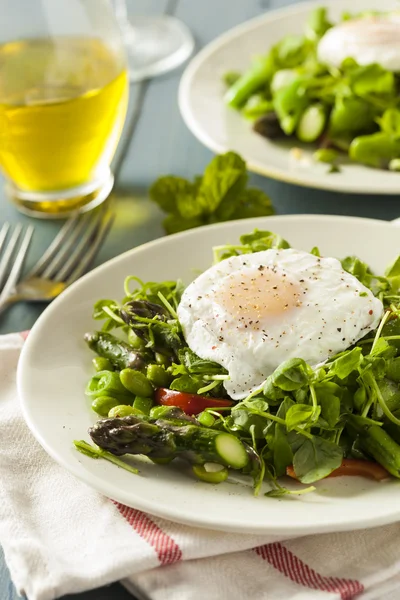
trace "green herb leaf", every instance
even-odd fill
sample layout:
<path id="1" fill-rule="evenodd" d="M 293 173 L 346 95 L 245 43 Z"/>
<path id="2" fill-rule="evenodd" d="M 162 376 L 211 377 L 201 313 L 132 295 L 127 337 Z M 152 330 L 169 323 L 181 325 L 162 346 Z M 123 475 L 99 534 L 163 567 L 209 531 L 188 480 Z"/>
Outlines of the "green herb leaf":
<path id="1" fill-rule="evenodd" d="M 164 176 L 155 181 L 149 191 L 150 198 L 164 211 L 168 213 L 163 223 L 166 232 L 170 234 L 207 224 L 234 219 L 267 216 L 274 213 L 271 202 L 264 192 L 255 188 L 246 189 L 248 177 L 245 163 L 239 155 L 233 152 L 215 156 L 206 168 L 203 176 L 198 176 L 191 182 L 179 177 L 171 176 Z"/>
<path id="2" fill-rule="evenodd" d="M 255 229 L 252 234 L 245 234 L 240 237 L 241 244 L 249 247 L 250 252 L 258 252 L 270 249 L 280 249 L 291 248 L 287 241 L 283 239 L 280 235 L 267 231 Z"/>
<path id="3" fill-rule="evenodd" d="M 286 426 L 288 431 L 292 430 L 299 426 L 306 426 L 310 424 L 313 416 L 314 416 L 314 410 L 312 406 L 304 404 L 295 404 L 287 411 L 286 418 Z"/>
<path id="4" fill-rule="evenodd" d="M 302 483 L 312 483 L 325 477 L 340 466 L 343 458 L 343 452 L 341 448 L 334 443 L 326 440 L 320 437 L 314 437 L 312 440 L 306 439 L 294 455 L 293 461 L 293 465 L 296 475 Z"/>
<path id="5" fill-rule="evenodd" d="M 341 404 L 342 388 L 333 382 L 325 381 L 324 382 L 315 384 L 314 388 L 317 396 L 318 402 L 321 407 L 321 416 L 331 428 L 335 427 L 340 417 Z"/>
<path id="6" fill-rule="evenodd" d="M 203 214 L 213 214 L 218 210 L 219 216 L 221 220 L 225 220 L 229 218 L 233 212 L 235 203 L 240 193 L 244 190 L 248 178 L 246 168 L 246 164 L 240 156 L 233 152 L 228 153 L 214 157 L 205 170 L 201 185 L 199 189 L 197 201 L 201 207 Z"/>
<path id="7" fill-rule="evenodd" d="M 335 375 L 340 379 L 344 379 L 350 375 L 351 373 L 359 368 L 361 364 L 363 359 L 362 354 L 362 349 L 359 347 L 355 347 L 354 349 L 339 357 L 330 365 L 329 370 L 330 375 Z"/>
<path id="8" fill-rule="evenodd" d="M 365 66 L 358 66 L 351 70 L 350 75 L 350 83 L 353 90 L 356 95 L 362 97 L 368 97 L 371 95 L 378 95 L 393 96 L 395 89 L 395 81 L 393 73 L 384 69 L 379 64 L 372 64 Z"/>
<path id="9" fill-rule="evenodd" d="M 388 108 L 382 115 L 382 116 L 376 119 L 377 123 L 379 124 L 382 131 L 395 138 L 400 138 L 400 111 L 396 108 Z"/>
<path id="10" fill-rule="evenodd" d="M 158 204 L 160 208 L 166 212 L 172 213 L 176 215 L 180 214 L 177 203 L 177 198 L 193 197 L 194 187 L 190 182 L 182 178 L 174 176 L 163 176 L 156 180 L 149 189 L 149 194 L 151 199 Z"/>
<path id="11" fill-rule="evenodd" d="M 309 380 L 308 367 L 303 359 L 293 358 L 281 364 L 267 380 L 270 380 L 274 386 L 286 391 L 293 391 L 298 389 L 307 384 Z"/>
<path id="12" fill-rule="evenodd" d="M 275 473 L 277 477 L 283 476 L 285 473 L 288 466 L 292 464 L 293 460 L 293 453 L 287 438 L 287 434 L 283 425 L 276 423 L 275 425 L 273 445 L 273 458 Z"/>

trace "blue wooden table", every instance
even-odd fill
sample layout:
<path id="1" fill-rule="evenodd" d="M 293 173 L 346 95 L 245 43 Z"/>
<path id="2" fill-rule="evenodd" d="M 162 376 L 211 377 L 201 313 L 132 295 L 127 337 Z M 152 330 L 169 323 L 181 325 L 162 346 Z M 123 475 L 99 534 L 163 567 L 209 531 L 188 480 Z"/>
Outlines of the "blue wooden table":
<path id="1" fill-rule="evenodd" d="M 177 103 L 177 91 L 182 68 L 170 74 L 147 83 L 132 85 L 127 122 L 116 159 L 120 164 L 115 190 L 117 213 L 115 224 L 96 261 L 98 265 L 126 250 L 162 235 L 161 214 L 147 198 L 146 189 L 157 176 L 169 173 L 189 177 L 202 172 L 213 154 L 198 142 L 186 128 L 180 116 Z M 181 18 L 195 34 L 197 50 L 226 30 L 265 11 L 292 3 L 287 0 L 226 0 L 195 2 L 191 0 L 129 0 L 129 8 L 132 15 L 168 12 Z M 303 188 L 252 175 L 252 183 L 264 189 L 271 197 L 278 213 L 316 213 L 354 215 L 392 220 L 400 215 L 400 205 L 398 197 L 348 195 Z M 0 333 L 29 329 L 45 306 L 21 305 L 14 306 L 0 321 Z M 32 263 L 39 257 L 61 225 L 58 221 L 42 222 L 35 220 L 35 233 L 30 258 Z M 71 600 L 125 600 L 130 597 L 123 587 L 117 584 L 111 587 L 67 597 Z M 17 595 L 11 582 L 0 548 L 0 600 L 17 600 Z M 23 217 L 9 204 L 0 187 L 0 221 L 30 221 L 29 217 Z"/>

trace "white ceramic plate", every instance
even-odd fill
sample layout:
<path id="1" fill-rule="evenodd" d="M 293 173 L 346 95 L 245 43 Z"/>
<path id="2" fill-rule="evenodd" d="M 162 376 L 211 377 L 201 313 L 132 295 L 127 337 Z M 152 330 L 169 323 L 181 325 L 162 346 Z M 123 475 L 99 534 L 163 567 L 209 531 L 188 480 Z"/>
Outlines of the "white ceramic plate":
<path id="1" fill-rule="evenodd" d="M 304 25 L 311 10 L 316 6 L 326 5 L 333 21 L 339 20 L 341 13 L 349 10 L 355 13 L 365 9 L 391 10 L 400 8 L 397 0 L 339 0 L 320 0 L 316 3 L 310 2 L 270 12 L 242 24 L 219 37 L 200 52 L 191 62 L 183 74 L 179 91 L 179 104 L 182 115 L 189 129 L 202 143 L 217 154 L 231 150 L 237 151 L 245 159 L 250 170 L 276 179 L 304 186 L 346 192 L 370 194 L 398 194 L 400 189 L 400 174 L 352 164 L 344 165 L 340 173 L 328 174 L 326 165 L 313 162 L 310 147 L 304 146 L 302 162 L 296 161 L 291 157 L 290 149 L 293 144 L 287 141 L 283 144 L 268 140 L 253 132 L 251 122 L 246 120 L 236 111 L 226 106 L 223 101 L 225 87 L 221 80 L 223 73 L 232 70 L 246 70 L 253 55 L 265 54 L 269 48 L 287 34 L 300 34 L 304 32 Z M 295 141 L 297 147 L 302 145 Z"/>
<path id="2" fill-rule="evenodd" d="M 72 445 L 73 439 L 89 439 L 87 429 L 96 419 L 83 392 L 86 383 L 92 373 L 91 363 L 92 355 L 82 340 L 84 332 L 97 328 L 91 317 L 93 304 L 98 299 L 111 297 L 122 298 L 124 276 L 134 274 L 145 280 L 160 280 L 182 278 L 188 283 L 195 277 L 195 270 L 208 268 L 212 261 L 211 247 L 223 243 L 238 243 L 240 235 L 255 228 L 272 230 L 284 236 L 295 247 L 306 250 L 317 244 L 325 255 L 340 257 L 356 253 L 379 273 L 400 251 L 399 229 L 387 222 L 356 218 L 306 215 L 277 217 L 232 222 L 201 228 L 155 241 L 123 254 L 91 272 L 68 289 L 46 309 L 33 328 L 24 347 L 18 369 L 18 385 L 24 416 L 33 433 L 48 453 L 63 466 L 98 491 L 125 504 L 168 519 L 202 527 L 241 532 L 295 534 L 359 528 L 391 522 L 400 518 L 400 480 L 381 484 L 358 478 L 342 478 L 318 483 L 316 493 L 287 499 L 253 498 L 249 479 L 246 484 L 234 480 L 215 486 L 196 481 L 178 465 L 165 467 L 152 464 L 146 459 L 138 459 L 141 475 L 135 476 L 104 461 L 96 461 L 79 454 Z"/>

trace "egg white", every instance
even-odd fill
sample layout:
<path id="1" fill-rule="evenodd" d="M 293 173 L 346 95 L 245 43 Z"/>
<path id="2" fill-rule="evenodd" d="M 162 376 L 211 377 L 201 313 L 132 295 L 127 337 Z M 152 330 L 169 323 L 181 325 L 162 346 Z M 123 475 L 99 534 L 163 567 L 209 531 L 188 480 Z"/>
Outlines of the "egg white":
<path id="1" fill-rule="evenodd" d="M 398 12 L 384 16 L 367 17 L 349 20 L 335 26 L 328 30 L 319 42 L 317 51 L 319 62 L 339 68 L 345 58 L 353 58 L 358 64 L 363 66 L 376 63 L 389 71 L 400 72 L 400 17 Z"/>
<path id="2" fill-rule="evenodd" d="M 223 383 L 229 395 L 234 399 L 242 399 L 259 386 L 286 359 L 301 357 L 313 366 L 347 348 L 377 326 L 383 312 L 383 304 L 354 277 L 343 270 L 340 262 L 333 258 L 320 258 L 305 252 L 293 249 L 267 251 L 232 257 L 213 266 L 196 278 L 186 289 L 177 310 L 187 344 L 201 358 L 215 361 L 227 369 L 230 378 Z"/>

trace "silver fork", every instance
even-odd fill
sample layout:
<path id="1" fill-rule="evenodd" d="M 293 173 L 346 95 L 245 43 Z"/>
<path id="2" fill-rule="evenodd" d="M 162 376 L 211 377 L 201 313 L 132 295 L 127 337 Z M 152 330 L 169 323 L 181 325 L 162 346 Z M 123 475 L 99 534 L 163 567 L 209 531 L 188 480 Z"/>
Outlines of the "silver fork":
<path id="1" fill-rule="evenodd" d="M 49 302 L 86 272 L 101 246 L 112 224 L 114 217 L 114 213 L 103 207 L 99 210 L 91 212 L 68 220 L 40 259 L 29 273 L 9 291 L 2 301 L 0 295 L 0 313 L 12 304 L 20 301 L 37 302 Z"/>
<path id="2" fill-rule="evenodd" d="M 0 306 L 10 294 L 17 283 L 29 248 L 34 229 L 32 225 L 27 226 L 24 233 L 22 224 L 17 224 L 12 232 L 9 223 L 4 223 L 0 230 Z M 22 242 L 20 243 L 21 237 L 23 233 Z"/>

